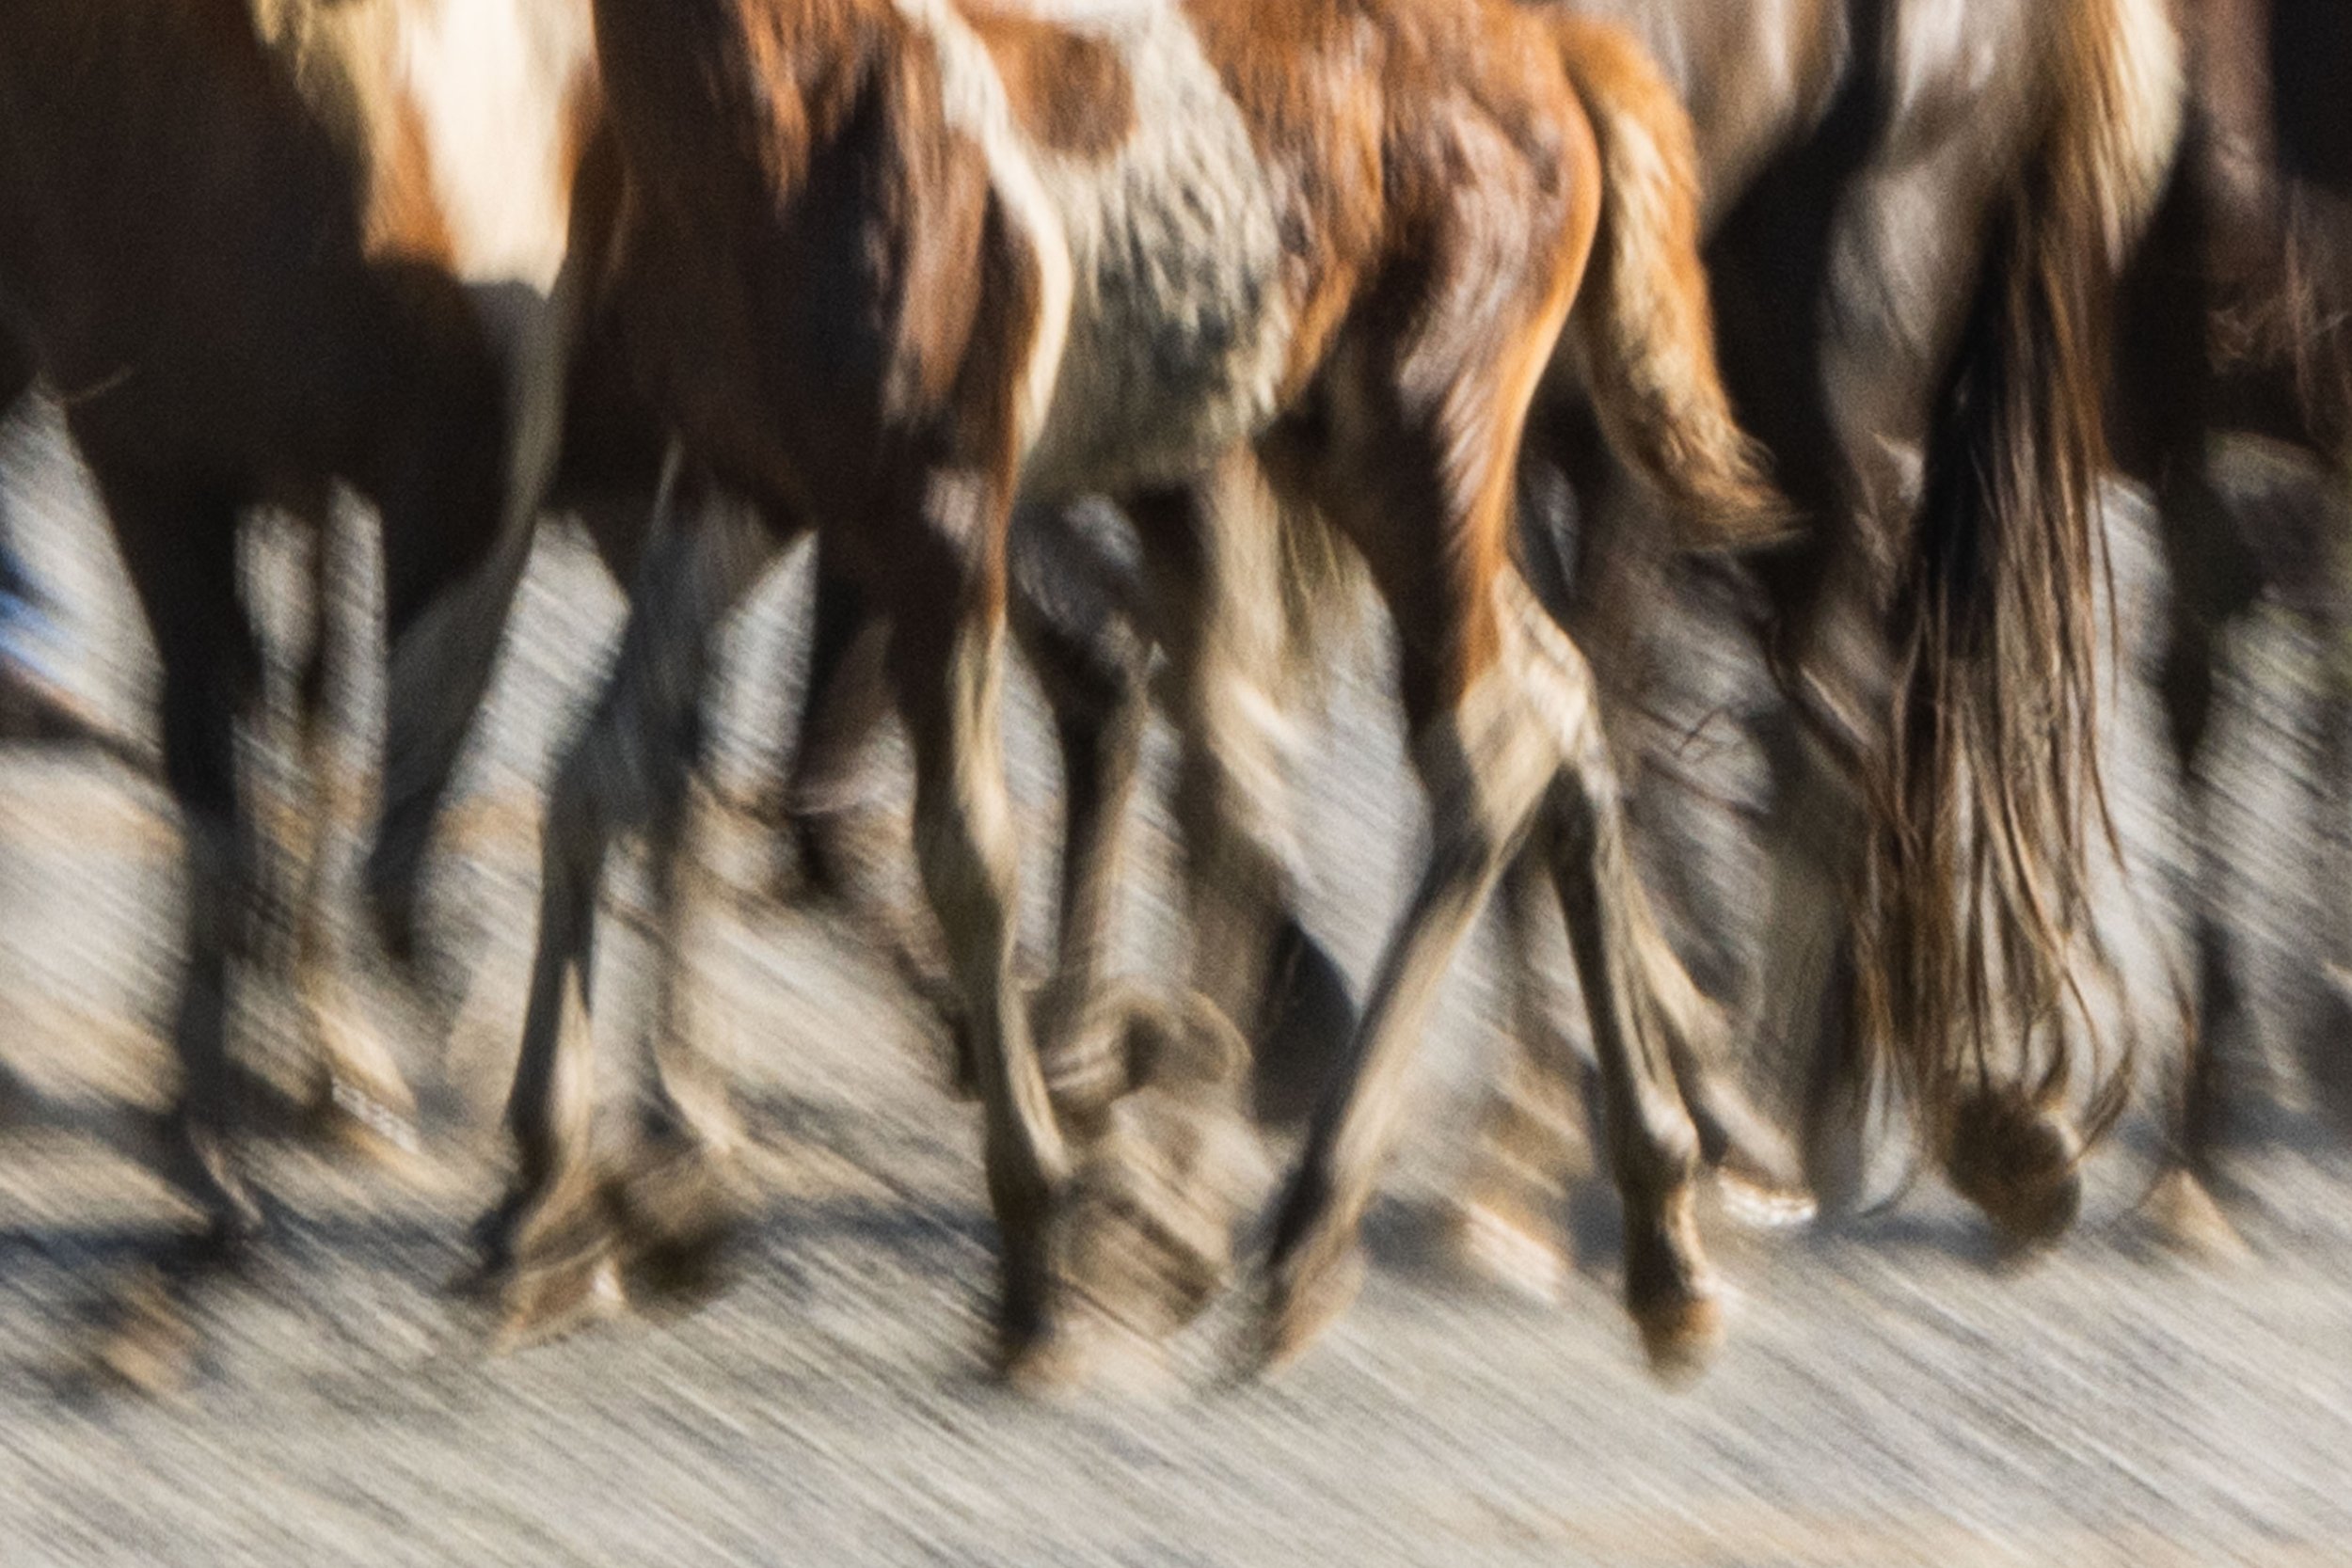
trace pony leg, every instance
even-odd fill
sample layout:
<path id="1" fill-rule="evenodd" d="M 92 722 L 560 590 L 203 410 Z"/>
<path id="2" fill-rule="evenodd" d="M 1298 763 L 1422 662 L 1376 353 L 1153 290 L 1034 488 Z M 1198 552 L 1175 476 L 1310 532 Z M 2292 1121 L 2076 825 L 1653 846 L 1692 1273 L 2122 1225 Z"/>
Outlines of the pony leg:
<path id="1" fill-rule="evenodd" d="M 1147 1350 L 1192 1318 L 1231 1278 L 1234 1222 L 1263 1186 L 1257 1142 L 1241 1101 L 1250 1053 L 1234 1020 L 1255 1017 L 1289 879 L 1287 846 L 1280 841 L 1285 724 L 1260 681 L 1283 658 L 1269 578 L 1246 559 L 1267 539 L 1254 463 L 1244 451 L 1196 490 L 1152 494 L 1133 502 L 1157 614 L 1168 630 L 1175 711 L 1186 744 L 1179 791 L 1193 950 L 1193 993 L 1172 1008 L 1101 981 L 1104 930 L 1116 878 L 1118 816 L 1132 781 L 1144 710 L 1144 645 L 1129 620 L 1125 602 L 1137 587 L 1105 560 L 1089 578 L 1064 562 L 1048 577 L 1035 534 L 1015 556 L 1018 611 L 1056 709 L 1069 784 L 1062 964 L 1041 1017 L 1057 1099 L 1084 1145 L 1066 1213 L 1061 1283 L 1082 1307 L 1067 1323 L 1072 1368 L 1116 1345 Z M 1183 1069 L 1154 1072 L 1137 1047 L 1151 1034 L 1184 1043 Z M 1084 542 L 1073 529 L 1052 536 L 1060 557 Z M 1137 1034 L 1146 1015 L 1191 1021 Z"/>
<path id="2" fill-rule="evenodd" d="M 632 1285 L 689 1301 L 710 1293 L 747 1198 L 734 1164 L 744 1142 L 720 1062 L 713 1060 L 707 1037 L 696 955 L 702 925 L 711 910 L 711 872 L 693 852 L 714 811 L 710 786 L 703 772 L 707 737 L 701 704 L 683 716 L 662 769 L 649 782 L 646 861 L 652 886 L 654 942 L 651 1013 L 635 1038 L 637 1146 L 609 1194 L 621 1226 Z"/>
<path id="3" fill-rule="evenodd" d="M 206 1224 L 206 1251 L 227 1250 L 259 1230 L 262 1214 L 230 1164 L 230 1070 L 226 1039 L 231 962 L 252 913 L 251 832 L 237 779 L 236 727 L 259 691 L 260 658 L 238 589 L 235 504 L 229 496 L 192 494 L 177 476 L 136 474 L 93 452 L 93 469 L 162 662 L 165 767 L 167 784 L 183 816 L 186 957 L 172 1039 L 183 1079 L 167 1129 L 165 1173 L 197 1206 Z"/>
<path id="4" fill-rule="evenodd" d="M 890 629 L 857 579 L 838 570 L 821 537 L 814 546 L 814 590 L 805 692 L 785 778 L 771 812 L 792 851 L 798 874 L 779 866 L 776 884 L 787 898 L 809 895 L 835 900 L 849 896 L 855 858 L 846 839 L 849 819 L 861 808 L 850 799 L 853 772 L 885 719 L 888 689 L 882 665 Z"/>
<path id="5" fill-rule="evenodd" d="M 2188 459 L 2159 484 L 2155 509 L 2173 585 L 2172 603 L 2159 678 L 2168 736 L 2185 798 L 2192 871 L 2190 916 L 2196 1008 L 2184 1032 L 2182 1068 L 2162 1172 L 2152 1194 L 2154 1218 L 2169 1239 L 2193 1252 L 2227 1253 L 2240 1245 L 2213 1196 L 2230 1106 L 2229 1064 L 2249 1047 L 2252 1022 L 2237 980 L 2237 962 L 2225 916 L 2218 907 L 2229 867 L 2217 842 L 2212 783 L 2200 764 L 2210 722 L 2226 629 L 2250 608 L 2260 581 L 2200 460 Z"/>
<path id="6" fill-rule="evenodd" d="M 490 680 L 516 588 L 528 561 L 539 507 L 549 490 L 562 434 L 571 312 L 596 247 L 575 245 L 552 296 L 506 331 L 504 354 L 494 354 L 472 321 L 462 339 L 426 320 L 406 325 L 421 339 L 392 426 L 379 444 L 382 465 L 364 485 L 382 512 L 387 682 L 379 816 L 363 874 L 371 911 L 387 953 L 404 962 L 414 956 L 424 860 L 460 753 Z"/>
<path id="7" fill-rule="evenodd" d="M 915 848 L 921 877 L 944 940 L 961 1003 L 984 1113 L 983 1165 L 1002 1243 L 999 1343 L 1009 1370 L 1025 1373 L 1050 1343 L 1048 1225 L 1070 1165 L 1025 1011 L 1012 981 L 1019 846 L 1005 773 L 1001 736 L 1002 545 L 1010 509 L 1005 474 L 983 464 L 920 474 L 905 516 L 907 538 L 895 543 L 902 563 L 892 578 L 908 601 L 888 606 L 895 621 L 887 666 L 914 752 Z"/>
<path id="8" fill-rule="evenodd" d="M 2330 913 L 2328 964 L 2324 979 L 2319 1018 L 2304 1041 L 2305 1071 L 2339 1117 L 2352 1121 L 2352 616 L 2346 613 L 2346 595 L 2352 595 L 2352 540 L 2347 540 L 2344 507 L 2352 505 L 2352 488 L 2338 478 L 2339 507 L 2330 513 L 2330 578 L 2324 586 L 2329 611 L 2319 619 L 2323 660 L 2315 832 L 2322 873 L 2321 897 Z"/>
<path id="9" fill-rule="evenodd" d="M 1504 1079 L 1486 1112 L 1454 1218 L 1457 1250 L 1469 1266 L 1528 1295 L 1546 1300 L 1557 1295 L 1569 1273 L 1561 1216 L 1572 1187 L 1590 1174 L 1592 1140 L 1586 1134 L 1586 1108 L 1597 1103 L 1597 1085 L 1589 1040 L 1574 1038 L 1565 1025 L 1570 995 L 1538 944 L 1547 925 L 1558 927 L 1557 899 L 1541 856 L 1524 847 L 1505 867 L 1498 895 L 1507 1002 Z"/>
<path id="10" fill-rule="evenodd" d="M 541 911 L 523 1037 L 505 1117 L 518 1163 L 509 1192 L 483 1227 L 486 1273 L 509 1289 L 509 1315 L 525 1326 L 569 1306 L 565 1293 L 595 1282 L 604 1238 L 588 1159 L 591 1053 L 587 1007 L 597 898 L 606 850 L 614 835 L 643 830 L 675 807 L 688 784 L 713 642 L 721 620 L 771 558 L 777 542 L 759 519 L 737 504 L 711 505 L 688 518 L 674 496 L 665 498 L 612 673 L 586 728 L 566 754 L 550 792 L 543 833 Z"/>
<path id="11" fill-rule="evenodd" d="M 1036 1020 L 1045 1076 L 1060 1112 L 1099 1111 L 1128 1085 L 1124 1053 L 1089 1048 L 1117 1041 L 1119 1032 L 1090 1027 L 1104 996 L 1125 842 L 1122 827 L 1137 774 L 1148 706 L 1145 681 L 1151 652 L 1136 623 L 1136 603 L 1142 590 L 1135 575 L 1086 534 L 1074 510 L 1016 512 L 1009 543 L 1009 626 L 1047 698 L 1061 759 L 1064 814 L 1055 975 Z"/>
<path id="12" fill-rule="evenodd" d="M 1720 1333 L 1720 1310 L 1700 1244 L 1692 1204 L 1700 1148 L 1675 1069 L 1676 1037 L 1690 1038 L 1699 997 L 1661 933 L 1631 863 L 1616 784 L 1596 711 L 1591 673 L 1574 646 L 1521 592 L 1522 610 L 1539 714 L 1559 725 L 1564 766 L 1551 790 L 1552 868 L 1590 1020 L 1598 1064 L 1607 1148 L 1626 1212 L 1626 1296 L 1653 1364 L 1664 1371 L 1685 1368 L 1705 1354 Z"/>
<path id="13" fill-rule="evenodd" d="M 1297 973 L 1338 974 L 1295 914 L 1298 851 L 1289 816 L 1290 766 L 1297 739 L 1279 684 L 1286 666 L 1288 627 L 1280 599 L 1279 526 L 1255 458 L 1240 452 L 1196 489 L 1138 498 L 1132 509 L 1145 546 L 1147 579 L 1172 677 L 1170 716 L 1183 741 L 1174 803 L 1186 858 L 1191 983 L 1253 1041 L 1259 1113 L 1268 1120 L 1292 1119 L 1317 1099 L 1331 1071 L 1330 1051 L 1355 1025 L 1351 1007 L 1327 1007 L 1321 1031 L 1282 1029 L 1280 987 L 1295 992 Z"/>
<path id="14" fill-rule="evenodd" d="M 313 524 L 308 610 L 310 636 L 295 690 L 295 763 L 300 778 L 297 808 L 285 847 L 298 880 L 294 909 L 294 976 L 312 1059 L 310 1109 L 313 1120 L 336 1144 L 370 1157 L 414 1154 L 418 1147 L 413 1097 L 390 1053 L 350 990 L 351 957 L 342 940 L 330 900 L 331 879 L 324 846 L 332 841 L 331 825 L 341 821 L 342 798 L 335 769 L 335 720 L 328 704 L 337 639 L 355 633 L 336 613 L 338 532 L 329 508 L 322 504 Z"/>
<path id="15" fill-rule="evenodd" d="M 1506 862 L 1525 839 L 1562 764 L 1557 727 L 1544 722 L 1523 683 L 1524 662 L 1510 651 L 1450 708 L 1417 720 L 1412 753 L 1429 796 L 1433 838 L 1419 881 L 1375 975 L 1359 1038 L 1310 1127 L 1305 1152 L 1280 1206 L 1271 1265 L 1273 1292 L 1263 1354 L 1279 1365 L 1300 1353 L 1352 1299 L 1360 1271 L 1355 1234 L 1396 1131 L 1407 1074 L 1433 994 Z M 1407 693 L 1432 675 L 1415 668 L 1427 657 L 1407 631 Z"/>

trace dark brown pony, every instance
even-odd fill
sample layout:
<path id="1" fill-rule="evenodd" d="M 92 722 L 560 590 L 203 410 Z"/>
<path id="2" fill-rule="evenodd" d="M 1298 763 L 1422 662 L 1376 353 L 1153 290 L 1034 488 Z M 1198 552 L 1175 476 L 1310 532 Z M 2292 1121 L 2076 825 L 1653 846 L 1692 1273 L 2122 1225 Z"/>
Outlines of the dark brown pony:
<path id="1" fill-rule="evenodd" d="M 260 667 L 237 575 L 239 517 L 265 503 L 321 517 L 332 485 L 349 485 L 381 513 L 390 685 L 384 799 L 367 880 L 382 927 L 397 950 L 406 946 L 429 831 L 488 671 L 556 442 L 564 359 L 572 182 L 591 87 L 585 11 L 562 0 L 450 8 L 422 0 L 36 0 L 0 16 L 0 337 L 10 372 L 0 403 L 16 404 L 37 375 L 54 389 L 98 491 L 161 660 L 164 767 L 185 828 L 187 966 L 172 1037 L 183 1072 L 167 1169 L 204 1214 L 206 1254 L 251 1230 L 259 1216 L 229 1150 L 228 993 L 248 919 L 252 828 L 237 775 L 235 734 L 252 707 Z"/>
<path id="2" fill-rule="evenodd" d="M 1177 674 L 1179 724 L 1207 734 L 1218 788 L 1250 801 L 1266 712 L 1260 684 L 1279 660 L 1282 544 L 1325 516 L 1362 553 L 1401 630 L 1404 696 L 1440 833 L 1279 1225 L 1272 1353 L 1295 1350 L 1347 1299 L 1354 1242 L 1429 991 L 1506 859 L 1537 845 L 1566 908 L 1592 1016 L 1629 1233 L 1629 1299 L 1659 1355 L 1676 1355 L 1710 1332 L 1714 1309 L 1689 1202 L 1695 1146 L 1665 1049 L 1688 985 L 1657 938 L 1629 869 L 1583 664 L 1507 564 L 1509 502 L 1522 410 L 1547 371 L 1597 227 L 1629 239 L 1649 189 L 1609 188 L 1556 32 L 1508 8 L 1394 0 L 1340 14 L 1223 4 L 1114 7 L 1066 24 L 922 0 L 822 8 L 802 0 L 602 1 L 597 41 L 627 180 L 612 286 L 632 361 L 682 439 L 612 687 L 553 789 L 547 834 L 540 950 L 511 1114 L 521 1178 L 492 1226 L 493 1260 L 509 1280 L 604 1275 L 613 1213 L 671 1243 L 666 1181 L 611 1183 L 585 1158 L 581 983 L 609 832 L 663 823 L 680 799 L 711 626 L 787 535 L 811 526 L 892 627 L 886 670 L 916 756 L 917 853 L 961 994 L 986 1117 L 985 1164 L 1005 1246 L 1000 1326 L 1024 1363 L 1049 1344 L 1049 1227 L 1073 1166 L 1009 970 L 1013 858 L 994 729 L 1007 526 L 1015 501 L 1108 493 L 1136 519 Z M 1697 426 L 1712 368 L 1703 338 L 1649 336 L 1617 310 L 1655 277 L 1646 267 L 1597 296 L 1578 337 L 1616 415 Z M 1196 920 L 1207 939 L 1263 953 L 1262 857 L 1228 808 L 1192 879 L 1232 921 Z M 1771 512 L 1727 415 L 1678 451 L 1721 476 L 1718 540 Z"/>
<path id="3" fill-rule="evenodd" d="M 2189 805 L 2197 883 L 2192 928 L 2198 1004 L 2164 1197 L 2185 1241 L 2222 1239 L 2208 1192 L 2226 1109 L 2228 1040 L 2245 1026 L 2231 938 L 2215 905 L 2217 878 L 2229 861 L 2216 835 L 2210 783 L 2199 765 L 2226 632 L 2267 594 L 2282 600 L 2316 628 L 2323 641 L 2320 854 L 2328 907 L 2344 907 L 2344 786 L 2352 772 L 2352 668 L 2344 655 L 2352 457 L 2352 125 L 2340 93 L 2352 59 L 2352 11 L 2325 0 L 2194 0 L 2183 6 L 2190 93 L 2180 160 L 2123 295 L 2115 402 L 2118 461 L 2152 490 L 2172 585 L 2170 636 L 2161 680 L 2166 712 Z M 2328 1007 L 2313 1043 L 2321 1082 L 2340 1088 L 2346 1002 L 2340 979 L 2322 990 Z M 2336 965 L 2352 956 L 2352 936 L 2339 912 L 2320 949 Z"/>

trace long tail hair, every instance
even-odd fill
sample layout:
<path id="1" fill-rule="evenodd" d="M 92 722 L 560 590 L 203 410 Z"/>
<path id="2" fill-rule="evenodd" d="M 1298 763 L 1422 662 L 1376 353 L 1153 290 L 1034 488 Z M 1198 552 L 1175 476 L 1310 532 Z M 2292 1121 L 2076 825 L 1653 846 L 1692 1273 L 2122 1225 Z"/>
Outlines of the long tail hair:
<path id="1" fill-rule="evenodd" d="M 2171 157 L 2181 119 L 2180 46 L 2161 0 L 2063 0 L 2046 9 L 2044 119 L 1995 211 L 1972 302 L 1930 427 L 1918 517 L 1897 566 L 1895 688 L 1890 738 L 1872 786 L 1882 809 L 1872 845 L 1861 961 L 1866 1025 L 1891 1054 L 1931 1140 L 1947 1142 L 1957 1111 L 1997 1091 L 1989 1045 L 1998 1022 L 2024 1026 L 2024 1093 L 2051 1105 L 2068 1089 L 2067 1017 L 2090 1022 L 2075 958 L 2099 953 L 2090 919 L 2088 848 L 2094 830 L 2114 841 L 2097 760 L 2098 595 L 2106 563 L 2097 489 L 2106 464 L 2104 413 L 2110 296 L 2116 272 L 2153 207 Z M 2128 1051 L 2108 1061 L 2090 1093 L 2093 1132 L 2110 1122 L 2127 1089 Z M 1996 985 L 2019 1010 L 1995 1007 Z"/>
<path id="2" fill-rule="evenodd" d="M 1607 442 L 1619 460 L 1649 484 L 1689 531 L 1682 543 L 1697 548 L 1725 548 L 1763 543 L 1788 532 L 1793 515 L 1769 478 L 1762 450 L 1738 424 L 1718 364 L 1711 306 L 1700 256 L 1700 203 L 1694 135 L 1688 114 L 1638 40 L 1615 24 L 1557 14 L 1551 21 L 1564 64 L 1592 124 L 1601 164 L 1601 212 L 1589 267 L 1567 329 Z"/>

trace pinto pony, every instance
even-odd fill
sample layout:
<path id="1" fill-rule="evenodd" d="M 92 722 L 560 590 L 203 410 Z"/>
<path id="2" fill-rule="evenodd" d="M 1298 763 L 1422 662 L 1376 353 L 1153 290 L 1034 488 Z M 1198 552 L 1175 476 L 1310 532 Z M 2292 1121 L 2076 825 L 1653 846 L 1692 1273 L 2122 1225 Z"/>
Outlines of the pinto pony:
<path id="1" fill-rule="evenodd" d="M 1260 664 L 1286 548 L 1327 522 L 1361 554 L 1399 628 L 1402 693 L 1438 833 L 1280 1214 L 1266 1353 L 1297 1351 L 1349 1297 L 1356 1227 L 1394 1126 L 1399 1085 L 1433 987 L 1508 856 L 1530 846 L 1557 881 L 1595 1025 L 1615 1172 L 1628 1207 L 1628 1299 L 1655 1355 L 1677 1357 L 1711 1334 L 1716 1309 L 1691 1206 L 1696 1143 L 1668 1058 L 1681 979 L 1627 863 L 1619 807 L 1584 663 L 1509 564 L 1510 511 L 1520 427 L 1575 302 L 1596 233 L 1639 235 L 1642 188 L 1611 188 L 1556 32 L 1511 6 L 1391 0 L 1344 8 L 1139 0 L 1045 15 L 932 0 L 598 0 L 596 36 L 625 183 L 608 287 L 631 361 L 681 442 L 612 685 L 554 786 L 546 836 L 540 947 L 511 1113 L 519 1180 L 492 1224 L 493 1261 L 511 1282 L 599 1253 L 614 1194 L 585 1158 L 584 980 L 600 866 L 612 831 L 660 825 L 680 794 L 712 626 L 785 539 L 808 527 L 892 626 L 886 671 L 916 759 L 916 850 L 963 1006 L 984 1111 L 987 1182 L 1003 1240 L 999 1331 L 1016 1366 L 1050 1365 L 1049 1227 L 1074 1164 L 1009 974 L 1015 847 L 997 745 L 1006 532 L 1015 503 L 1108 495 L 1136 520 L 1183 690 L 1177 714 L 1224 770 L 1248 766 Z M 1707 406 L 1706 348 L 1647 336 L 1600 293 L 1576 341 L 1644 360 L 1602 368 L 1634 421 Z M 1772 510 L 1726 415 L 1711 438 L 1650 449 L 1716 465 L 1722 494 L 1756 502 L 1712 520 L 1723 544 Z M 1251 844 L 1193 846 L 1207 899 L 1257 920 Z"/>

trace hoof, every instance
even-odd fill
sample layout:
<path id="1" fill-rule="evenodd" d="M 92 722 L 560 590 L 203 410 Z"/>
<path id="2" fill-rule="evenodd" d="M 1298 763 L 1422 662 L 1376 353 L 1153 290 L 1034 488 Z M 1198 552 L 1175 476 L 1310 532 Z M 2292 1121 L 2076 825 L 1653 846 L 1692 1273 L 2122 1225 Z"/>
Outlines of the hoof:
<path id="1" fill-rule="evenodd" d="M 1625 1286 L 1628 1309 L 1639 1330 L 1653 1373 L 1670 1384 L 1688 1382 L 1703 1370 L 1723 1338 L 1721 1305 L 1700 1244 L 1692 1191 L 1687 1183 L 1670 1192 L 1661 1207 L 1656 1229 L 1629 1229 Z"/>
<path id="2" fill-rule="evenodd" d="M 1318 1249 L 1314 1255 L 1297 1257 L 1275 1268 L 1250 1362 L 1250 1370 L 1261 1376 L 1277 1374 L 1299 1360 L 1345 1312 L 1359 1294 L 1366 1270 L 1361 1251 L 1352 1244 L 1337 1249 Z"/>
<path id="3" fill-rule="evenodd" d="M 746 1184 L 734 1164 L 695 1140 L 684 1139 L 648 1152 L 627 1177 L 614 1183 L 609 1196 L 616 1219 L 626 1283 L 637 1299 L 658 1301 L 691 1309 L 719 1294 L 730 1275 L 737 1243 L 751 1205 Z"/>
<path id="4" fill-rule="evenodd" d="M 2209 1264 L 2232 1264 L 2250 1258 L 2250 1248 L 2202 1181 L 2185 1168 L 2175 1165 L 2160 1175 L 2144 1200 L 2143 1209 L 2160 1242 L 2169 1249 L 2187 1259 Z"/>
<path id="5" fill-rule="evenodd" d="M 1190 1323 L 1229 1285 L 1233 1270 L 1232 1237 L 1246 1199 L 1263 1186 L 1263 1159 L 1239 1102 L 1247 1047 L 1211 1005 L 1197 998 L 1184 1007 L 1164 1007 L 1128 997 L 1114 1021 L 1119 1040 L 1103 1051 L 1125 1058 L 1125 1078 L 1138 1086 L 1111 1105 L 1073 1170 L 1054 1229 L 1054 1275 L 1058 1292 L 1110 1328 L 1149 1343 L 1166 1338 Z"/>
<path id="6" fill-rule="evenodd" d="M 1081 1338 L 1060 1330 L 1012 1335 L 1000 1333 L 995 1350 L 993 1371 L 997 1381 L 1022 1398 L 1049 1402 L 1069 1397 L 1086 1385 L 1094 1363 L 1091 1349 Z"/>
<path id="7" fill-rule="evenodd" d="M 457 1293 L 488 1307 L 494 1318 L 490 1348 L 499 1354 L 552 1339 L 616 1315 L 625 1304 L 611 1216 L 601 1195 L 575 1177 L 548 1196 L 532 1201 L 513 1194 L 474 1228 L 481 1262 L 453 1283 Z"/>
<path id="8" fill-rule="evenodd" d="M 524 1265 L 509 1273 L 499 1294 L 496 1325 L 489 1339 L 492 1354 L 506 1354 L 554 1341 L 618 1319 L 627 1312 L 627 1299 L 617 1261 L 608 1249 L 600 1249 L 567 1259 Z"/>
<path id="9" fill-rule="evenodd" d="M 184 1389 L 195 1369 L 199 1335 L 183 1296 L 162 1269 L 148 1268 L 124 1286 L 108 1304 L 90 1348 L 89 1370 L 104 1383 L 149 1398 Z"/>
<path id="10" fill-rule="evenodd" d="M 2070 1119 L 2058 1111 L 2034 1105 L 2014 1089 L 1998 1089 L 1971 1096 L 1954 1114 L 1947 1171 L 1955 1188 L 1985 1214 L 2010 1251 L 2028 1251 L 2051 1244 L 2074 1222 L 2080 1208 L 2082 1140 Z"/>
<path id="11" fill-rule="evenodd" d="M 1703 1157 L 1718 1189 L 1725 1216 L 1751 1229 L 1778 1229 L 1804 1224 L 1814 1219 L 1820 1208 L 1806 1180 L 1804 1164 L 1788 1140 L 1742 1100 L 1718 1085 L 1692 1108 L 1694 1124 L 1700 1135 Z"/>
<path id="12" fill-rule="evenodd" d="M 1821 1208 L 1811 1192 L 1804 1188 L 1758 1184 L 1728 1171 L 1719 1170 L 1714 1173 L 1714 1183 L 1723 1217 L 1744 1231 L 1764 1232 L 1792 1229 L 1813 1224 L 1820 1217 Z"/>
<path id="13" fill-rule="evenodd" d="M 1453 1250 L 1464 1269 L 1472 1275 L 1535 1303 L 1553 1306 L 1565 1296 L 1574 1270 L 1560 1227 L 1502 1201 L 1477 1200 L 1464 1203 L 1456 1210 L 1452 1227 Z"/>
<path id="14" fill-rule="evenodd" d="M 1712 1291 L 1702 1287 L 1632 1306 L 1631 1310 L 1652 1374 L 1670 1386 L 1684 1386 L 1695 1382 L 1711 1362 L 1724 1337 L 1723 1307 Z"/>

